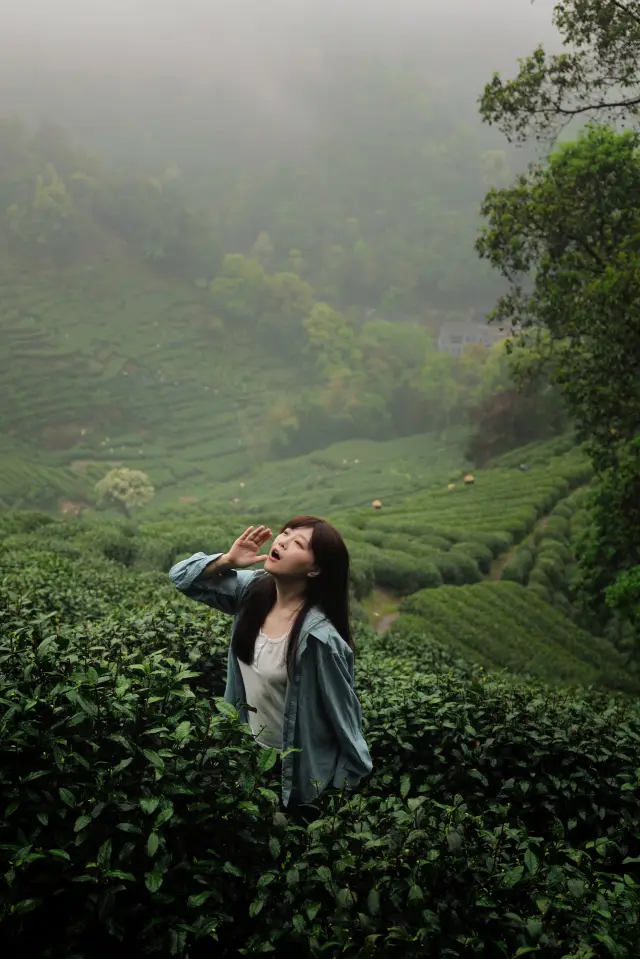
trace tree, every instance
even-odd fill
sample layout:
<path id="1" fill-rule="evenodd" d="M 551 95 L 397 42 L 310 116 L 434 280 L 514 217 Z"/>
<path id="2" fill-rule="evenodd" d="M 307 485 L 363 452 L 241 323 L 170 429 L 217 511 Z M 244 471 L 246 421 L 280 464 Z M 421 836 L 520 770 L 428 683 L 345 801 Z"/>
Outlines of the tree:
<path id="1" fill-rule="evenodd" d="M 595 626 L 611 625 L 611 613 L 619 630 L 632 629 L 632 648 L 640 655 L 638 639 L 640 580 L 638 492 L 640 409 L 640 139 L 633 130 L 619 135 L 606 128 L 589 127 L 579 140 L 553 153 L 548 164 L 535 167 L 509 190 L 491 191 L 482 209 L 490 224 L 479 237 L 477 249 L 510 283 L 510 292 L 500 299 L 494 316 L 520 323 L 523 337 L 544 332 L 551 349 L 552 370 L 583 439 L 587 439 L 597 478 L 589 533 L 582 545 L 580 558 L 582 594 Z M 541 46 L 521 65 L 517 79 L 504 83 L 495 75 L 481 97 L 481 112 L 486 122 L 499 124 L 509 139 L 555 137 L 574 117 L 631 123 L 640 115 L 640 11 L 635 0 L 566 0 L 555 5 L 555 21 L 570 52 L 548 58 Z"/>
<path id="2" fill-rule="evenodd" d="M 457 362 L 452 356 L 434 349 L 428 355 L 423 370 L 422 394 L 429 407 L 429 427 L 439 430 L 446 429 L 453 425 L 452 421 L 460 403 L 460 388 L 456 378 Z"/>
<path id="3" fill-rule="evenodd" d="M 264 269 L 268 269 L 272 263 L 274 255 L 274 247 L 270 236 L 266 231 L 261 230 L 254 243 L 251 250 L 250 257 L 258 262 Z"/>
<path id="4" fill-rule="evenodd" d="M 231 254 L 224 257 L 221 272 L 210 285 L 210 291 L 216 309 L 230 318 L 255 325 L 265 306 L 268 285 L 267 276 L 258 262 L 238 254 Z"/>
<path id="5" fill-rule="evenodd" d="M 519 329 L 517 343 L 537 342 L 542 347 L 552 380 L 560 385 L 581 439 L 590 440 L 596 467 L 615 465 L 617 450 L 636 435 L 640 418 L 640 136 L 631 132 L 617 134 L 607 129 L 590 127 L 576 142 L 564 145 L 551 155 L 548 164 L 519 177 L 514 187 L 490 191 L 482 207 L 488 222 L 477 241 L 477 250 L 509 281 L 510 290 L 500 298 L 492 317 Z"/>
<path id="6" fill-rule="evenodd" d="M 70 226 L 74 212 L 72 200 L 64 182 L 52 164 L 47 164 L 45 171 L 36 175 L 32 195 L 25 205 L 13 204 L 7 209 L 7 223 L 12 233 L 26 243 L 44 246 L 62 243 L 70 237 Z"/>
<path id="7" fill-rule="evenodd" d="M 503 81 L 497 73 L 486 86 L 480 99 L 481 115 L 488 124 L 497 124 L 510 140 L 523 141 L 534 135 L 538 139 L 553 138 L 573 119 L 595 119 L 607 122 L 632 120 L 640 115 L 640 8 L 636 0 L 561 0 L 555 5 L 553 18 L 567 51 L 549 56 L 541 45 L 528 57 L 520 61 L 519 73 L 514 80 Z"/>
<path id="8" fill-rule="evenodd" d="M 123 467 L 119 467 L 111 470 L 95 485 L 99 505 L 111 505 L 123 512 L 127 518 L 131 518 L 131 511 L 146 505 L 155 496 L 155 490 L 145 472 Z"/>
<path id="9" fill-rule="evenodd" d="M 317 370 L 323 378 L 328 379 L 344 374 L 348 376 L 360 368 L 362 357 L 358 345 L 354 329 L 342 315 L 326 303 L 316 303 L 303 324 L 307 337 L 307 348 L 315 358 Z"/>
<path id="10" fill-rule="evenodd" d="M 592 522 L 586 531 L 582 545 L 582 566 L 579 587 L 596 624 L 603 629 L 608 627 L 613 638 L 631 653 L 640 656 L 640 539 L 638 535 L 640 528 L 640 436 L 622 448 L 617 465 L 603 471 L 592 499 Z M 611 612 L 615 618 L 611 624 Z"/>
<path id="11" fill-rule="evenodd" d="M 314 292 L 311 286 L 294 273 L 279 273 L 266 278 L 265 302 L 259 322 L 266 334 L 267 342 L 272 345 L 275 343 L 290 351 L 298 346 L 303 333 L 302 323 L 314 307 Z"/>
<path id="12" fill-rule="evenodd" d="M 519 389 L 513 385 L 507 386 L 485 398 L 470 409 L 470 422 L 473 430 L 467 446 L 466 455 L 477 467 L 482 467 L 492 458 L 520 446 L 560 434 L 567 428 L 567 422 L 561 398 L 557 390 L 540 381 L 526 383 L 524 388 Z"/>

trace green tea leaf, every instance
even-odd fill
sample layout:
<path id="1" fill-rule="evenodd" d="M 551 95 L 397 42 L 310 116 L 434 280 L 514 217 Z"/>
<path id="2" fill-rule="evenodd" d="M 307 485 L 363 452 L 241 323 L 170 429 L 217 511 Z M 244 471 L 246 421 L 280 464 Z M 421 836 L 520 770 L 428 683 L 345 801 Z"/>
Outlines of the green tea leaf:
<path id="1" fill-rule="evenodd" d="M 280 855 L 281 847 L 280 841 L 276 837 L 272 836 L 268 840 L 268 845 L 271 856 L 275 859 Z"/>
<path id="2" fill-rule="evenodd" d="M 182 721 L 176 728 L 174 734 L 174 738 L 179 741 L 183 741 L 188 738 L 192 727 L 190 722 L 186 721 Z"/>
<path id="3" fill-rule="evenodd" d="M 64 804 L 72 808 L 76 805 L 76 800 L 72 792 L 67 788 L 63 787 L 59 789 L 60 798 Z"/>
<path id="4" fill-rule="evenodd" d="M 70 861 L 70 857 L 68 853 L 64 850 L 58 849 L 52 849 L 48 851 L 50 855 L 56 858 L 62 859 Z"/>
<path id="5" fill-rule="evenodd" d="M 157 832 L 151 832 L 148 837 L 147 844 L 147 853 L 151 858 L 155 855 L 158 849 L 159 843 L 159 838 Z"/>
<path id="6" fill-rule="evenodd" d="M 148 890 L 152 893 L 157 892 L 163 884 L 163 876 L 161 872 L 157 871 L 152 871 L 145 874 L 145 884 Z"/>
<path id="7" fill-rule="evenodd" d="M 98 865 L 102 868 L 108 868 L 110 863 L 112 848 L 112 839 L 107 839 L 101 846 L 99 850 L 97 859 Z"/>
<path id="8" fill-rule="evenodd" d="M 462 848 L 463 842 L 461 835 L 455 830 L 450 830 L 447 834 L 447 842 L 449 849 L 452 853 L 456 853 Z"/>
<path id="9" fill-rule="evenodd" d="M 122 760 L 114 767 L 112 771 L 112 775 L 116 775 L 121 772 L 131 764 L 133 760 L 131 756 L 127 758 Z"/>
<path id="10" fill-rule="evenodd" d="M 159 770 L 164 771 L 164 761 L 155 750 L 143 749 L 142 751 L 145 756 L 149 761 L 155 767 Z"/>
<path id="11" fill-rule="evenodd" d="M 527 920 L 526 925 L 527 934 L 534 942 L 538 942 L 543 932 L 543 924 L 541 920 L 532 918 Z"/>
<path id="12" fill-rule="evenodd" d="M 313 922 L 318 914 L 321 908 L 320 903 L 311 903 L 306 909 L 307 916 L 310 922 Z"/>
<path id="13" fill-rule="evenodd" d="M 339 890 L 336 895 L 336 902 L 339 907 L 347 909 L 354 905 L 356 903 L 357 897 L 354 891 L 346 887 Z"/>
<path id="14" fill-rule="evenodd" d="M 203 892 L 196 894 L 190 896 L 187 901 L 188 908 L 199 908 L 213 895 L 213 891 L 203 891 Z"/>
<path id="15" fill-rule="evenodd" d="M 409 890 L 408 898 L 408 902 L 422 901 L 424 897 L 421 887 L 416 884 L 412 884 Z"/>
<path id="16" fill-rule="evenodd" d="M 370 890 L 367 899 L 367 905 L 369 913 L 373 916 L 378 916 L 380 909 L 380 897 L 377 889 L 374 888 Z"/>
<path id="17" fill-rule="evenodd" d="M 162 825 L 171 819 L 174 813 L 174 808 L 172 804 L 168 804 L 161 810 L 155 821 L 155 826 L 158 827 Z"/>
<path id="18" fill-rule="evenodd" d="M 271 769 L 275 765 L 277 758 L 277 753 L 275 749 L 271 748 L 262 749 L 259 761 L 259 768 L 261 772 L 265 772 Z"/>
<path id="19" fill-rule="evenodd" d="M 13 912 L 18 915 L 22 915 L 31 912 L 41 904 L 41 900 L 32 898 L 28 898 L 17 903 L 13 908 Z"/>
<path id="20" fill-rule="evenodd" d="M 251 903 L 249 909 L 249 917 L 254 918 L 259 914 L 263 907 L 265 903 L 265 899 L 261 898 L 258 898 Z"/>

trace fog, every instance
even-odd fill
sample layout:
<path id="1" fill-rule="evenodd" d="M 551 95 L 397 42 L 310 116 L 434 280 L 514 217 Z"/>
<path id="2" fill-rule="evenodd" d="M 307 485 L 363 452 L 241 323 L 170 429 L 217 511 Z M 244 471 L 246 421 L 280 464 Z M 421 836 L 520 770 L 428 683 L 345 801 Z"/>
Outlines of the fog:
<path id="1" fill-rule="evenodd" d="M 287 152 L 316 135 L 339 98 L 340 85 L 361 60 L 382 57 L 414 68 L 446 85 L 453 109 L 475 110 L 475 99 L 494 70 L 514 73 L 517 57 L 527 55 L 539 41 L 553 44 L 552 0 L 364 0 L 177 0 L 7 0 L 0 7 L 0 111 L 61 123 L 79 139 L 119 159 L 148 161 L 159 151 L 167 161 L 236 161 L 257 149 L 266 154 Z"/>

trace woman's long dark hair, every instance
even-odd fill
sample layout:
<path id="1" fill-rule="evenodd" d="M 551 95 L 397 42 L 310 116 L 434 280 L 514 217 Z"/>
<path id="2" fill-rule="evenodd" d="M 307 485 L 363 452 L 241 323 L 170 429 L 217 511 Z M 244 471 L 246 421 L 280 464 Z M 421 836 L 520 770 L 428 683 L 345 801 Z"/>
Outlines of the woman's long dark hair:
<path id="1" fill-rule="evenodd" d="M 319 575 L 308 578 L 308 587 L 303 604 L 294 621 L 287 645 L 286 662 L 288 675 L 292 679 L 292 667 L 304 619 L 311 608 L 317 606 L 325 615 L 348 645 L 354 650 L 350 627 L 349 602 L 349 554 L 341 535 L 330 523 L 314 516 L 298 516 L 283 526 L 281 532 L 287 529 L 312 528 L 310 546 Z M 258 633 L 276 600 L 276 583 L 272 576 L 266 574 L 258 576 L 249 588 L 240 610 L 232 644 L 233 651 L 239 659 L 248 664 L 253 662 L 255 644 Z"/>

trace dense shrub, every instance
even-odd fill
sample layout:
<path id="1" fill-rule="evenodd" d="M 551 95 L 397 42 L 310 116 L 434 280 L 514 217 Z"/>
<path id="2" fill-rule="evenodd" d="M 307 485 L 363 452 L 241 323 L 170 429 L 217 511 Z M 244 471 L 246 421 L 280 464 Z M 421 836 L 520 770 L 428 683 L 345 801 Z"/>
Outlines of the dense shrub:
<path id="1" fill-rule="evenodd" d="M 373 564 L 373 575 L 376 583 L 393 591 L 400 595 L 407 595 L 421 589 L 441 585 L 443 580 L 439 572 L 438 564 L 442 557 L 436 556 L 433 562 L 417 560 L 404 553 L 387 550 L 381 551 L 372 558 Z"/>
<path id="2" fill-rule="evenodd" d="M 221 696 L 226 668 L 228 620 L 180 598 L 159 575 L 132 571 L 89 550 L 81 561 L 33 545 L 21 552 L 15 543 L 0 553 L 0 937 L 7 956 L 22 951 L 48 959 L 101 959 L 123 949 L 129 954 L 228 959 L 267 952 L 284 957 L 509 957 L 538 952 L 547 959 L 634 959 L 640 948 L 640 821 L 638 752 L 640 713 L 636 702 L 604 694 L 556 690 L 493 677 L 424 634 L 444 622 L 447 596 L 463 635 L 473 626 L 489 641 L 496 626 L 526 636 L 560 628 L 556 616 L 515 585 L 428 589 L 404 602 L 421 614 L 402 615 L 398 629 L 379 637 L 357 628 L 356 678 L 375 769 L 358 793 L 322 798 L 317 821 L 307 827 L 273 823 L 274 796 L 270 754 L 259 749 Z M 407 620 L 430 629 L 407 629 Z"/>
<path id="3" fill-rule="evenodd" d="M 474 538 L 488 547 L 491 551 L 494 557 L 497 557 L 508 550 L 512 543 L 512 537 L 507 533 L 495 532 L 497 533 L 475 533 Z"/>
<path id="4" fill-rule="evenodd" d="M 535 555 L 529 548 L 523 547 L 516 552 L 502 570 L 501 578 L 504 580 L 510 580 L 521 584 L 526 585 L 535 562 Z"/>
<path id="5" fill-rule="evenodd" d="M 455 547 L 448 553 L 436 556 L 434 562 L 442 577 L 442 582 L 448 585 L 462 585 L 481 581 L 482 577 L 475 559 L 461 551 L 459 547 Z"/>
<path id="6" fill-rule="evenodd" d="M 551 683 L 570 683 L 599 684 L 612 689 L 638 691 L 640 684 L 628 671 L 624 657 L 606 640 L 597 638 L 582 630 L 532 592 L 513 582 L 487 582 L 468 586 L 446 587 L 436 590 L 423 590 L 404 599 L 401 604 L 401 616 L 392 626 L 393 639 L 418 631 L 433 640 L 443 643 L 459 654 L 489 667 L 532 675 Z M 405 624 L 405 613 L 412 618 Z"/>
<path id="7" fill-rule="evenodd" d="M 480 542 L 475 542 L 471 541 L 467 542 L 464 541 L 453 546 L 449 555 L 453 557 L 464 556 L 466 562 L 470 560 L 476 564 L 478 569 L 484 573 L 488 573 L 493 559 L 493 554 L 490 548 Z"/>

